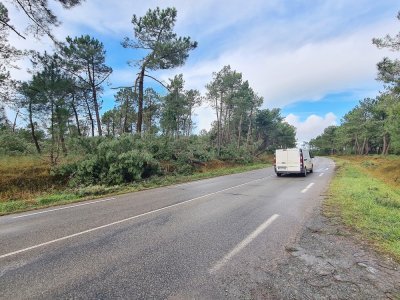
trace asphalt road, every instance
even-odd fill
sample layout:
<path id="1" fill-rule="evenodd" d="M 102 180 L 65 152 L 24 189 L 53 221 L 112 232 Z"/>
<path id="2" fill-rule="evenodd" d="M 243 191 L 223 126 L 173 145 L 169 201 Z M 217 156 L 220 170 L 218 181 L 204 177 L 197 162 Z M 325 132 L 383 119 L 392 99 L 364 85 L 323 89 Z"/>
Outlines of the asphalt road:
<path id="1" fill-rule="evenodd" d="M 232 298 L 250 298 L 253 285 L 262 278 L 258 266 L 274 266 L 285 253 L 285 245 L 295 241 L 303 225 L 313 210 L 320 202 L 333 172 L 334 164 L 330 159 L 316 158 L 314 172 L 306 177 L 294 176 L 277 177 L 271 168 L 188 183 L 64 206 L 0 217 L 0 299 L 54 299 L 58 298 L 99 299 L 121 298 L 126 299 L 185 299 L 190 298 L 209 299 Z"/>

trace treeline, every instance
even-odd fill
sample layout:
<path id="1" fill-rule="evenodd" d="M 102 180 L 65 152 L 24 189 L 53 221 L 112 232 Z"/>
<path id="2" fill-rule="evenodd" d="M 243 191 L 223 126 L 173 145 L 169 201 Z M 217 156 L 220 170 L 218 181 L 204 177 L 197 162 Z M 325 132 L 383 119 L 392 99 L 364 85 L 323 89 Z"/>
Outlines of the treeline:
<path id="1" fill-rule="evenodd" d="M 384 155 L 391 154 L 400 154 L 400 61 L 396 59 L 385 58 L 377 64 L 378 70 L 378 80 L 385 82 L 385 91 L 373 99 L 367 98 L 360 101 L 358 105 L 344 116 L 340 126 L 331 126 L 325 129 L 323 134 L 310 141 L 310 146 L 321 154 L 350 154 L 365 155 L 374 153 Z M 388 35 L 384 38 L 380 39 L 373 39 L 373 43 L 379 48 L 387 48 L 395 52 L 399 52 L 400 38 L 400 33 L 393 37 Z M 400 11 L 397 17 L 400 21 Z"/>
<path id="2" fill-rule="evenodd" d="M 323 134 L 310 141 L 310 146 L 322 154 L 355 154 L 359 155 L 376 154 L 386 155 L 390 153 L 396 154 L 400 154 L 400 106 L 399 95 L 394 93 L 385 93 L 374 99 L 367 98 L 359 102 L 357 106 L 344 116 L 340 126 L 331 126 L 325 129 Z"/>
<path id="3" fill-rule="evenodd" d="M 260 109 L 263 100 L 242 77 L 241 73 L 226 65 L 218 72 L 214 72 L 203 96 L 198 90 L 186 89 L 183 74 L 173 76 L 168 83 L 163 83 L 150 73 L 154 71 L 170 69 L 184 64 L 190 52 L 198 46 L 190 37 L 180 37 L 173 31 L 177 13 L 175 8 L 161 9 L 157 8 L 140 17 L 133 15 L 132 20 L 134 39 L 125 38 L 121 46 L 135 49 L 142 57 L 133 63 L 139 69 L 133 86 L 116 88 L 114 109 L 102 113 L 104 87 L 113 69 L 106 64 L 106 53 L 103 43 L 88 35 L 72 38 L 68 36 L 64 42 L 57 41 L 54 53 L 28 52 L 32 62 L 31 79 L 25 82 L 3 81 L 1 87 L 8 106 L 16 110 L 15 120 L 6 120 L 4 110 L 0 110 L 0 153 L 4 155 L 27 154 L 35 153 L 47 158 L 53 167 L 54 175 L 81 184 L 119 184 L 166 172 L 188 173 L 205 162 L 214 159 L 242 162 L 250 162 L 259 154 L 280 147 L 293 147 L 295 143 L 295 128 L 284 122 L 279 109 Z M 193 120 L 195 108 L 208 103 L 215 109 L 216 119 L 209 132 L 203 131 L 196 135 L 192 134 L 195 127 Z M 161 94 L 147 84 L 148 80 L 156 81 L 166 92 Z"/>

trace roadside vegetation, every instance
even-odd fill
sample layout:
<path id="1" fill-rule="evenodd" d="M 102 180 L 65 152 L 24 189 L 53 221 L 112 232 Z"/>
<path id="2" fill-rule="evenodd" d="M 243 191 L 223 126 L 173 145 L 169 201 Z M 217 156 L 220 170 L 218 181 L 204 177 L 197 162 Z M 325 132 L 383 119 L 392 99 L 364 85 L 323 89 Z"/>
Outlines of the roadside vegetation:
<path id="1" fill-rule="evenodd" d="M 5 3 L 15 5 L 20 13 L 27 14 L 30 24 L 25 28 L 16 28 L 13 24 L 6 5 L 0 2 L 0 16 L 4 26 L 0 26 L 0 39 L 3 45 L 0 56 L 0 214 L 15 212 L 139 190 L 264 167 L 271 159 L 265 155 L 279 148 L 296 147 L 296 128 L 285 122 L 280 109 L 262 107 L 264 101 L 238 71 L 227 65 L 211 74 L 203 96 L 198 90 L 186 88 L 184 74 L 173 74 L 173 69 L 184 65 L 189 56 L 199 45 L 189 36 L 178 36 L 174 29 L 178 14 L 175 8 L 150 9 L 142 16 L 132 15 L 132 36 L 121 41 L 122 46 L 133 53 L 131 62 L 133 85 L 126 87 L 115 86 L 109 80 L 113 70 L 107 63 L 108 57 L 102 42 L 88 35 L 67 38 L 58 42 L 52 34 L 52 29 L 60 24 L 45 0 L 41 5 L 31 0 L 17 1 L 11 0 Z M 344 116 L 340 125 L 326 128 L 323 134 L 310 141 L 309 147 L 316 154 L 362 155 L 337 158 L 338 173 L 332 184 L 331 195 L 326 207 L 326 212 L 340 216 L 345 223 L 379 248 L 399 259 L 400 255 L 399 159 L 396 155 L 400 154 L 400 60 L 385 58 L 378 65 L 378 79 L 385 84 L 385 90 L 375 97 L 361 100 L 358 105 Z M 9 43 L 9 34 L 14 33 L 22 38 L 29 32 L 39 38 L 48 35 L 54 42 L 53 53 L 19 50 Z M 194 120 L 195 108 L 208 105 L 214 110 L 215 120 L 208 131 L 203 130 L 194 134 L 196 127 Z M 27 56 L 31 61 L 30 78 L 24 82 L 15 81 L 10 75 L 16 61 Z M 399 51 L 400 35 L 372 40 L 378 48 L 386 48 L 395 52 Z M 85 2 L 78 0 L 54 0 L 68 10 Z M 158 70 L 171 70 L 168 83 L 157 79 Z M 107 83 L 115 90 L 114 99 L 103 97 Z M 5 112 L 5 106 L 16 114 L 10 121 Z M 371 154 L 384 155 L 377 158 Z"/>
<path id="2" fill-rule="evenodd" d="M 400 158 L 397 156 L 384 157 L 380 156 L 343 156 L 335 158 L 337 166 L 337 173 L 331 185 L 328 199 L 325 204 L 325 213 L 329 216 L 337 216 L 363 240 L 368 242 L 375 246 L 376 249 L 389 254 L 400 262 Z"/>
<path id="3" fill-rule="evenodd" d="M 322 134 L 309 142 L 310 147 L 317 153 L 323 155 L 346 154 L 364 155 L 373 154 L 381 154 L 383 155 L 394 154 L 400 155 L 400 60 L 386 57 L 377 64 L 378 72 L 378 80 L 385 84 L 385 90 L 381 92 L 374 98 L 367 98 L 360 100 L 358 105 L 355 107 L 343 117 L 339 126 L 331 126 L 326 128 Z M 398 53 L 400 50 L 400 32 L 394 36 L 387 35 L 383 38 L 374 38 L 372 42 L 380 49 L 386 49 Z M 397 17 L 400 22 L 400 11 Z"/>
<path id="4" fill-rule="evenodd" d="M 52 173 L 48 172 L 49 168 L 46 162 L 37 157 L 31 157 L 25 156 L 20 163 L 10 165 L 6 163 L 7 158 L 0 159 L 0 182 L 1 186 L 0 201 L 0 215 L 65 204 L 82 201 L 95 198 L 120 194 L 176 184 L 225 175 L 233 174 L 263 168 L 271 164 L 272 156 L 264 156 L 256 162 L 250 163 L 244 165 L 235 163 L 216 160 L 211 161 L 199 167 L 195 173 L 191 174 L 183 174 L 171 173 L 164 175 L 153 176 L 145 179 L 124 184 L 114 185 L 74 185 L 62 184 Z M 43 176 L 39 177 L 32 175 L 37 170 L 43 170 Z M 15 175 L 15 168 L 22 172 Z"/>
<path id="5" fill-rule="evenodd" d="M 50 30 L 59 23 L 47 3 L 37 6 L 33 0 L 11 1 L 33 22 L 26 28 L 19 29 L 12 26 L 7 7 L 0 2 L 0 14 L 6 25 L 0 28 L 0 40 L 7 42 L 10 29 L 23 39 L 23 30 L 32 31 L 38 39 L 48 35 L 54 42 L 54 52 L 20 51 L 11 45 L 5 44 L 6 53 L 0 52 L 0 94 L 4 100 L 0 104 L 0 213 L 34 208 L 102 195 L 119 193 L 261 167 L 265 165 L 262 156 L 281 146 L 295 147 L 295 128 L 285 122 L 279 109 L 261 109 L 263 100 L 239 72 L 228 65 L 211 74 L 204 96 L 197 90 L 185 88 L 184 74 L 174 74 L 172 70 L 185 64 L 191 52 L 199 45 L 188 36 L 179 36 L 174 29 L 178 12 L 174 7 L 149 9 L 143 16 L 133 15 L 131 23 L 132 35 L 121 40 L 121 47 L 128 48 L 133 55 L 131 62 L 133 85 L 126 87 L 113 86 L 109 79 L 113 71 L 107 63 L 108 59 L 103 42 L 88 35 L 67 38 L 63 41 L 56 41 Z M 215 111 L 216 119 L 208 131 L 195 132 L 194 114 L 196 107 L 208 105 Z M 9 70 L 14 66 L 8 62 L 23 57 L 29 57 L 32 63 L 30 70 L 31 78 L 23 82 L 12 80 Z M 171 78 L 166 82 L 157 79 L 157 70 L 171 70 Z M 77 0 L 69 1 L 53 0 L 63 4 L 66 10 L 85 2 Z M 103 96 L 107 84 L 115 90 L 114 99 Z M 5 105 L 16 113 L 10 121 L 5 113 Z M 105 101 L 114 103 L 113 109 L 101 110 Z"/>
<path id="6" fill-rule="evenodd" d="M 362 101 L 342 118 L 340 125 L 327 127 L 322 134 L 309 142 L 310 149 L 316 154 L 323 155 L 336 155 L 337 173 L 331 185 L 329 199 L 326 203 L 325 212 L 330 215 L 339 216 L 345 224 L 357 232 L 361 238 L 372 243 L 380 250 L 392 255 L 396 260 L 400 261 L 400 132 L 400 60 L 387 57 L 377 64 L 378 70 L 378 80 L 385 84 L 385 90 L 381 92 L 374 98 L 367 98 Z M 385 48 L 398 53 L 400 40 L 400 34 L 393 36 L 388 35 L 383 38 L 376 38 L 372 41 L 380 49 Z M 400 21 L 400 12 L 397 17 Z"/>

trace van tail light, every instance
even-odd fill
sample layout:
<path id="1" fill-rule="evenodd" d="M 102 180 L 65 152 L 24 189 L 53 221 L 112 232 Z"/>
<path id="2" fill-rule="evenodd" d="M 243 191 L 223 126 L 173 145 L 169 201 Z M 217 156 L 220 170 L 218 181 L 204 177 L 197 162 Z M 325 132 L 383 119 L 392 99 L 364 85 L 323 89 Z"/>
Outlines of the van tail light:
<path id="1" fill-rule="evenodd" d="M 276 166 L 276 155 L 274 155 L 274 166 Z"/>
<path id="2" fill-rule="evenodd" d="M 303 155 L 301 152 L 300 157 L 300 163 L 302 169 L 304 166 L 304 162 Z"/>

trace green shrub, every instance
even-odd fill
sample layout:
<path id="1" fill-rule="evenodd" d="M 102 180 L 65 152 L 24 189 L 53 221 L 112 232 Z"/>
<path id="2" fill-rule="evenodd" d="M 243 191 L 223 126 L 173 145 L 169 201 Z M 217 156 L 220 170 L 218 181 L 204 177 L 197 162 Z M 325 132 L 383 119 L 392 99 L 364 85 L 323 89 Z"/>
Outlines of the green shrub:
<path id="1" fill-rule="evenodd" d="M 245 147 L 244 146 L 239 149 L 237 149 L 237 145 L 233 143 L 231 143 L 221 148 L 220 158 L 221 160 L 230 161 L 237 163 L 249 163 L 254 161 L 254 157 L 251 155 L 249 150 Z"/>
<path id="2" fill-rule="evenodd" d="M 1 130 L 0 133 L 0 154 L 5 155 L 18 155 L 30 153 L 33 153 L 34 149 L 32 144 L 27 141 L 17 133 L 14 133 L 10 131 L 6 130 Z"/>
<path id="3" fill-rule="evenodd" d="M 117 185 L 132 182 L 160 173 L 160 167 L 158 161 L 146 150 L 142 141 L 132 136 L 125 135 L 118 138 L 97 138 L 88 143 L 82 142 L 80 151 L 91 146 L 91 154 L 87 154 L 81 161 L 67 164 L 55 168 L 51 171 L 55 176 L 72 178 L 71 185 L 95 185 L 99 184 L 112 185 Z"/>

